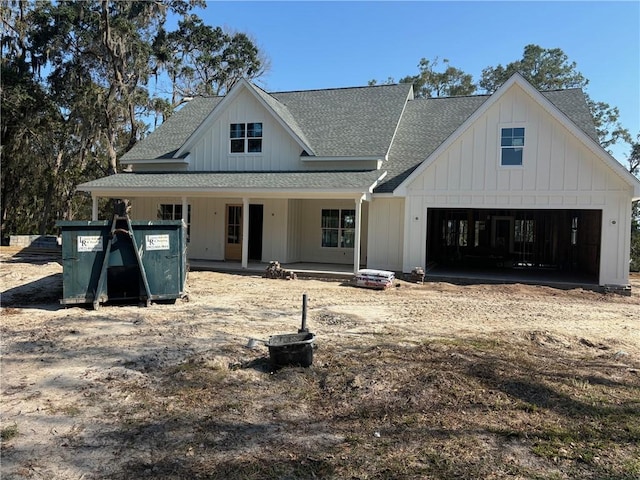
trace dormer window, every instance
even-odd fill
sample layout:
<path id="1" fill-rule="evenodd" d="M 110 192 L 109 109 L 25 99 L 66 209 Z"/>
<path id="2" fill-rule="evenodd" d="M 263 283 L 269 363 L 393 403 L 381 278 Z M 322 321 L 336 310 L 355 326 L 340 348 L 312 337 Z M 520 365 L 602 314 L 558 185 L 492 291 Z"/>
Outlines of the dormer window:
<path id="1" fill-rule="evenodd" d="M 501 128 L 501 166 L 523 166 L 523 155 L 525 135 L 525 128 Z"/>
<path id="2" fill-rule="evenodd" d="M 230 125 L 230 153 L 258 153 L 262 152 L 262 123 L 235 123 Z"/>

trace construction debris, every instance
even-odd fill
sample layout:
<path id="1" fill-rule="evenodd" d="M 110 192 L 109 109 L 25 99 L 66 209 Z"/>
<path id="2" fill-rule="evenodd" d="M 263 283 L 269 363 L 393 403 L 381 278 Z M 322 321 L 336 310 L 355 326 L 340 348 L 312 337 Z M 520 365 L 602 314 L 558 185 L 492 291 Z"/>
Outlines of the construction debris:
<path id="1" fill-rule="evenodd" d="M 416 283 L 423 283 L 425 275 L 424 270 L 422 267 L 416 267 L 412 269 L 409 279 L 409 281 Z"/>
<path id="2" fill-rule="evenodd" d="M 392 286 L 395 279 L 395 275 L 394 272 L 370 269 L 363 269 L 358 271 L 355 277 L 355 285 L 360 287 L 376 289 L 385 289 Z"/>
<path id="3" fill-rule="evenodd" d="M 279 279 L 294 280 L 298 277 L 295 272 L 283 269 L 278 261 L 270 261 L 269 266 L 267 267 L 263 276 L 264 278 Z"/>

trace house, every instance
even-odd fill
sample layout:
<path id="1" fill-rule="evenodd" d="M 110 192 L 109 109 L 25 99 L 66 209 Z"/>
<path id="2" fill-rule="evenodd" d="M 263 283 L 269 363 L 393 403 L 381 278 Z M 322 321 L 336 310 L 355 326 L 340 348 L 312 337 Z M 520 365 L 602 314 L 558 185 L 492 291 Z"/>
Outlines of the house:
<path id="1" fill-rule="evenodd" d="M 363 267 L 409 273 L 414 267 L 505 271 L 517 268 L 524 273 L 543 270 L 550 275 L 578 274 L 600 285 L 627 286 L 629 277 L 631 202 L 640 198 L 640 182 L 600 146 L 584 95 L 580 89 L 539 92 L 517 73 L 492 95 L 416 99 L 409 84 L 269 93 L 242 79 L 223 97 L 194 99 L 119 159 L 127 171 L 80 185 L 77 189 L 91 193 L 95 220 L 98 197 L 125 198 L 131 202 L 132 219 L 184 219 L 188 226 L 188 258 L 234 262 L 246 269 L 249 261 L 311 262 L 353 265 L 354 272 Z"/>

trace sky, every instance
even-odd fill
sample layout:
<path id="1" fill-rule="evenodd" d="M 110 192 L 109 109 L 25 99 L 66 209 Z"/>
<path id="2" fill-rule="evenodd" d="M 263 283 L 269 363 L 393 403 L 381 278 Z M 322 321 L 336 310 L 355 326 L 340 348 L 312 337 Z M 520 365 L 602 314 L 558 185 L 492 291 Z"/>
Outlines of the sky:
<path id="1" fill-rule="evenodd" d="M 455 1 L 439 2 L 417 1 L 321 1 L 252 1 L 208 1 L 206 9 L 194 11 L 209 25 L 248 34 L 270 61 L 270 69 L 257 83 L 270 92 L 364 86 L 372 79 L 380 83 L 418 73 L 420 59 L 448 59 L 451 65 L 472 75 L 475 82 L 479 81 L 483 67 L 503 65 L 522 58 L 525 45 L 536 44 L 544 48 L 561 48 L 589 82 L 585 92 L 593 99 L 619 108 L 621 122 L 635 138 L 640 132 L 640 0 L 619 2 L 605 1 L 527 2 L 507 1 Z M 629 149 L 617 147 L 613 155 L 624 164 Z"/>

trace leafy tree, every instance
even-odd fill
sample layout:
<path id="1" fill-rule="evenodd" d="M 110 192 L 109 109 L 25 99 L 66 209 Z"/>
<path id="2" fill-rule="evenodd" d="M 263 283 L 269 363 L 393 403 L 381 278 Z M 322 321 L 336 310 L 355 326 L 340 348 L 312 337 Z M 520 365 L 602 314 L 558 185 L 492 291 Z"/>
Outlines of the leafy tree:
<path id="1" fill-rule="evenodd" d="M 438 64 L 437 56 L 432 62 L 422 57 L 418 66 L 419 70 L 419 74 L 415 76 L 408 76 L 401 79 L 399 83 L 413 83 L 416 97 L 438 97 L 461 96 L 473 94 L 477 86 L 473 83 L 472 76 L 450 65 L 448 59 L 443 59 L 442 62 L 445 67 L 444 71 L 435 71 Z"/>
<path id="2" fill-rule="evenodd" d="M 640 271 L 640 200 L 633 203 L 632 212 L 631 246 L 631 256 L 630 271 Z M 635 142 L 631 142 L 631 152 L 628 158 L 628 168 L 630 172 L 636 176 L 640 176 L 640 134 L 638 134 Z"/>
<path id="3" fill-rule="evenodd" d="M 460 96 L 473 94 L 476 90 L 476 86 L 473 82 L 472 76 L 450 65 L 448 59 L 443 59 L 442 62 L 445 67 L 444 71 L 437 71 L 439 59 L 437 57 L 432 61 L 422 58 L 418 64 L 419 72 L 417 75 L 403 77 L 398 83 L 411 83 L 414 87 L 414 93 L 416 97 L 437 97 Z M 383 83 L 390 84 L 396 83 L 394 78 L 390 77 Z M 379 82 L 375 80 L 369 80 L 368 85 L 375 85 Z"/>
<path id="4" fill-rule="evenodd" d="M 161 48 L 172 33 L 166 34 L 163 27 L 169 11 L 207 29 L 196 17 L 187 16 L 194 6 L 205 6 L 204 0 L 164 0 L 125 2 L 111 0 L 59 1 L 36 1 L 14 0 L 0 3 L 2 24 L 1 93 L 2 103 L 1 127 L 2 139 L 2 234 L 18 233 L 51 232 L 57 218 L 72 219 L 78 210 L 89 206 L 74 191 L 77 184 L 117 170 L 117 158 L 132 147 L 148 130 L 143 118 L 155 113 L 166 117 L 173 110 L 170 101 L 149 92 L 152 81 L 174 64 L 175 57 Z M 221 88 L 228 88 L 235 75 L 259 75 L 262 69 L 257 50 L 245 35 L 226 36 L 218 67 L 225 72 L 216 78 Z M 211 68 L 194 56 L 191 66 L 196 71 Z M 202 51 L 214 51 L 204 40 L 196 45 Z M 180 44 L 185 51 L 193 51 L 185 37 Z M 195 91 L 205 90 L 196 79 L 191 83 Z M 184 72 L 176 71 L 173 80 L 182 80 Z M 244 70 L 243 61 L 251 67 Z"/>
<path id="5" fill-rule="evenodd" d="M 231 34 L 224 32 L 222 28 L 205 25 L 198 17 L 192 15 L 179 22 L 177 31 L 165 35 L 163 31 L 154 47 L 167 69 L 173 83 L 172 105 L 178 105 L 184 98 L 200 95 L 209 96 L 225 94 L 240 78 L 256 78 L 264 73 L 265 59 L 260 56 L 257 48 L 246 34 L 240 33 Z"/>
<path id="6" fill-rule="evenodd" d="M 589 83 L 577 69 L 577 64 L 569 61 L 567 56 L 560 48 L 545 49 L 537 45 L 526 45 L 521 59 L 510 63 L 505 66 L 487 67 L 483 69 L 479 86 L 487 92 L 492 94 L 517 71 L 538 90 L 547 90 L 577 88 L 585 89 Z M 621 141 L 631 142 L 630 133 L 619 123 L 619 109 L 604 102 L 596 102 L 587 95 L 587 100 L 602 147 L 607 148 Z"/>

